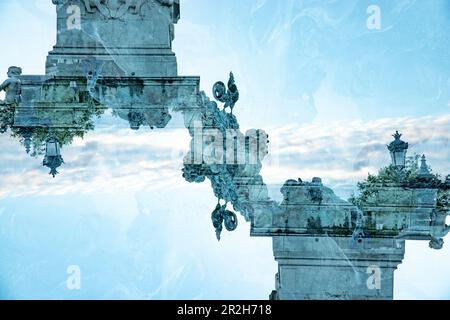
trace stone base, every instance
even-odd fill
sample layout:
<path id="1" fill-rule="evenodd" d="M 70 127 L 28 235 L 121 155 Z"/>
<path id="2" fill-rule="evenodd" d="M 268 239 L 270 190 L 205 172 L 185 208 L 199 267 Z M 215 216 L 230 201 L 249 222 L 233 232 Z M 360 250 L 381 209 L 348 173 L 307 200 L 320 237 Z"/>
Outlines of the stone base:
<path id="1" fill-rule="evenodd" d="M 276 279 L 276 292 L 272 292 L 271 299 L 290 300 L 320 300 L 353 299 L 359 300 L 368 299 L 393 300 L 393 286 L 394 272 L 403 259 L 405 249 L 404 242 L 386 238 L 370 239 L 365 239 L 360 243 L 353 243 L 351 237 L 309 237 L 279 236 L 273 238 L 273 246 L 275 258 L 279 265 L 279 269 Z"/>
<path id="2" fill-rule="evenodd" d="M 46 74 L 54 76 L 87 76 L 91 75 L 107 77 L 173 77 L 177 76 L 177 62 L 175 54 L 169 51 L 156 50 L 148 51 L 123 52 L 120 50 L 116 51 L 108 51 L 102 50 L 98 52 L 93 51 L 89 54 L 84 54 L 80 52 L 71 52 L 69 53 L 64 50 L 56 50 L 49 53 L 46 62 Z"/>

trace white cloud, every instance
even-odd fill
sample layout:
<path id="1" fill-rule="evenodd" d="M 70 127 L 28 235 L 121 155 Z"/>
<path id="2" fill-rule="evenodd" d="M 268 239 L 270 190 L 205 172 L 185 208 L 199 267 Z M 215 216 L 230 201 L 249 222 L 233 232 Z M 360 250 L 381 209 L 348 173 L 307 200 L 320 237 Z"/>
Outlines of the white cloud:
<path id="1" fill-rule="evenodd" d="M 142 130 L 137 132 L 126 129 L 116 131 L 103 129 L 99 131 L 87 134 L 84 139 L 75 139 L 73 144 L 62 147 L 62 155 L 66 163 L 57 170 L 61 173 L 54 179 L 47 173 L 49 169 L 42 167 L 42 155 L 36 159 L 27 156 L 17 140 L 10 139 L 7 135 L 0 136 L 0 145 L 3 151 L 1 159 L 2 165 L 2 182 L 0 186 L 0 193 L 3 197 L 8 196 L 41 195 L 61 195 L 71 193 L 78 193 L 113 192 L 125 188 L 129 190 L 151 190 L 164 187 L 175 187 L 184 181 L 182 177 L 181 169 L 183 165 L 183 158 L 189 147 L 190 137 L 186 129 L 168 129 L 158 132 L 149 133 Z"/>
<path id="2" fill-rule="evenodd" d="M 353 184 L 365 178 L 369 172 L 376 173 L 378 169 L 391 163 L 386 145 L 392 141 L 391 135 L 397 130 L 404 134 L 403 139 L 410 143 L 408 155 L 425 153 L 431 166 L 435 172 L 445 175 L 450 173 L 449 167 L 450 151 L 449 139 L 450 125 L 450 115 L 435 117 L 407 118 L 388 118 L 365 122 L 359 120 L 340 122 L 316 122 L 304 125 L 293 124 L 282 127 L 267 128 L 271 145 L 271 160 L 264 164 L 263 173 L 266 183 L 280 184 L 289 179 L 297 178 L 310 179 L 315 176 L 322 177 L 326 183 L 332 186 Z"/>
<path id="3" fill-rule="evenodd" d="M 160 188 L 177 188 L 178 185 L 186 183 L 182 177 L 183 158 L 189 147 L 190 137 L 186 129 L 171 129 L 157 130 L 153 132 L 141 130 L 136 132 L 128 129 L 101 128 L 98 132 L 89 133 L 84 140 L 76 139 L 72 145 L 63 148 L 63 156 L 66 162 L 60 169 L 61 174 L 54 179 L 47 175 L 47 169 L 41 166 L 42 159 L 35 159 L 27 157 L 18 142 L 10 139 L 4 135 L 0 138 L 0 146 L 2 150 L 2 182 L 0 186 L 0 193 L 3 197 L 10 196 L 79 193 L 112 192 L 121 188 L 129 190 L 154 190 Z M 382 119 L 366 122 L 359 120 L 347 122 L 312 123 L 305 125 L 289 125 L 267 129 L 271 145 L 270 156 L 264 163 L 262 173 L 267 184 L 281 184 L 292 178 L 310 179 L 315 176 L 322 177 L 325 183 L 334 188 L 344 196 L 348 195 L 359 180 L 364 179 L 369 171 L 373 173 L 390 162 L 386 146 L 392 139 L 391 134 L 398 130 L 404 134 L 404 139 L 410 142 L 410 153 L 427 153 L 429 163 L 437 173 L 449 174 L 448 161 L 450 157 L 449 139 L 450 125 L 450 116 Z"/>

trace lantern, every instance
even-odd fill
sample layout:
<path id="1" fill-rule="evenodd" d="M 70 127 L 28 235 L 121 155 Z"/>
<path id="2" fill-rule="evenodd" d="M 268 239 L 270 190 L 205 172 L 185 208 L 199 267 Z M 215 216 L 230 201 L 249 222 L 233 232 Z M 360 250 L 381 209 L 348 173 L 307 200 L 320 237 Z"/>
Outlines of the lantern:
<path id="1" fill-rule="evenodd" d="M 50 168 L 50 173 L 54 178 L 58 173 L 57 168 L 61 166 L 64 162 L 60 152 L 60 147 L 59 143 L 55 137 L 54 136 L 50 136 L 47 140 L 46 142 L 46 146 L 45 155 L 43 162 L 43 166 Z"/>
<path id="2" fill-rule="evenodd" d="M 389 149 L 391 155 L 392 165 L 398 170 L 402 170 L 405 168 L 406 164 L 406 154 L 408 147 L 408 143 L 405 142 L 400 139 L 402 135 L 397 131 L 393 136 L 395 140 L 388 145 L 388 151 Z"/>

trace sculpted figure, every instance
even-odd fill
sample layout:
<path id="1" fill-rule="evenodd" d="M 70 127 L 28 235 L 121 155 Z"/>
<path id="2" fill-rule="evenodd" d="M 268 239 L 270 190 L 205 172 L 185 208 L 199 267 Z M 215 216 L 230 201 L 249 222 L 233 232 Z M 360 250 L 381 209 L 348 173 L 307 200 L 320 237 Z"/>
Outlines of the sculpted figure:
<path id="1" fill-rule="evenodd" d="M 0 100 L 0 105 L 11 105 L 20 103 L 21 97 L 21 81 L 18 77 L 22 74 L 22 69 L 18 67 L 13 66 L 9 67 L 7 75 L 8 75 L 8 79 L 3 82 L 0 86 L 0 91 L 5 91 L 6 93 L 4 102 Z"/>
<path id="2" fill-rule="evenodd" d="M 94 8 L 97 8 L 103 16 L 113 19 L 118 19 L 122 17 L 127 13 L 130 8 L 132 8 L 132 14 L 139 14 L 142 6 L 147 0 L 84 0 L 86 11 L 90 13 L 94 13 Z"/>
<path id="3" fill-rule="evenodd" d="M 228 84 L 228 91 L 224 83 L 220 81 L 216 83 L 213 87 L 213 94 L 216 100 L 221 101 L 219 102 L 225 103 L 224 110 L 229 107 L 231 110 L 231 114 L 233 113 L 233 109 L 236 103 L 239 99 L 239 92 L 235 82 L 234 76 L 232 72 L 230 74 Z"/>

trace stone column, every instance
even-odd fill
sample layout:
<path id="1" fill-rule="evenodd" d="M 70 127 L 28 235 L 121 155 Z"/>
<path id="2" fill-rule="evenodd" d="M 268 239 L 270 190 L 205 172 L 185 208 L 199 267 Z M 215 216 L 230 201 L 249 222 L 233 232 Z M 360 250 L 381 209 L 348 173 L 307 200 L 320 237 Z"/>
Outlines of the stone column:
<path id="1" fill-rule="evenodd" d="M 325 236 L 311 237 L 281 236 L 273 236 L 273 248 L 275 259 L 278 263 L 278 273 L 276 277 L 276 293 L 273 298 L 284 300 L 306 300 L 355 299 L 393 299 L 394 272 L 403 259 L 405 250 L 404 241 L 397 241 L 393 239 L 364 239 L 362 243 L 355 242 L 349 237 L 329 237 Z"/>

